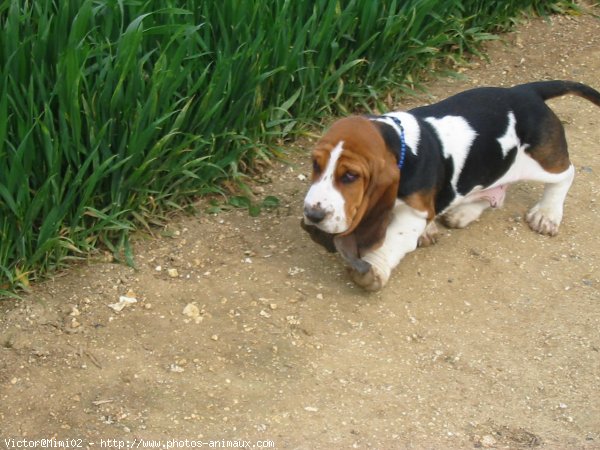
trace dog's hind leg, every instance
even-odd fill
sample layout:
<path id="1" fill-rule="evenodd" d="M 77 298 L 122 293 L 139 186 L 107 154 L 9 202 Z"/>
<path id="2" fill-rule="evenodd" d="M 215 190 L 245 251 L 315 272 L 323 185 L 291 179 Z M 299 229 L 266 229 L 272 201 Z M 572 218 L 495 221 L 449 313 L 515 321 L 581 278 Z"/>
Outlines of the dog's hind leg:
<path id="1" fill-rule="evenodd" d="M 545 184 L 544 192 L 540 200 L 528 213 L 526 217 L 528 223 L 531 229 L 541 234 L 553 236 L 557 234 L 562 219 L 564 203 L 569 189 L 573 181 L 575 172 L 573 165 L 570 165 L 568 169 L 562 173 L 558 180 L 554 182 Z"/>
<path id="2" fill-rule="evenodd" d="M 526 219 L 531 229 L 541 234 L 553 236 L 557 234 L 563 215 L 564 203 L 569 189 L 573 181 L 575 173 L 574 167 L 570 161 L 564 128 L 558 117 L 547 107 L 545 119 L 540 120 L 540 133 L 538 137 L 539 144 L 527 150 L 527 154 L 537 162 L 533 165 L 529 163 L 529 170 L 524 171 L 529 175 L 522 178 L 545 183 L 544 192 L 541 199 L 526 215 Z"/>

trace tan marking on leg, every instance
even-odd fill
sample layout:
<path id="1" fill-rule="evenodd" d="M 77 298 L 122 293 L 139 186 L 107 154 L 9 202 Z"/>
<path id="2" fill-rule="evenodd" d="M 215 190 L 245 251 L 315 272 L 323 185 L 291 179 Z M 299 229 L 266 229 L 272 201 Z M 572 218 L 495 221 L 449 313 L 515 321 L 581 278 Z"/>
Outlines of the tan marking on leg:
<path id="1" fill-rule="evenodd" d="M 435 217 L 436 213 L 435 210 L 435 192 L 433 189 L 428 191 L 422 191 L 416 192 L 402 199 L 406 204 L 415 209 L 426 213 L 428 222 L 432 221 Z"/>
<path id="2" fill-rule="evenodd" d="M 428 225 L 423 234 L 419 237 L 418 244 L 419 247 L 427 247 L 437 242 L 438 230 L 434 220 L 436 215 L 435 208 L 435 190 L 430 190 L 428 191 L 420 191 L 412 194 L 403 199 L 405 203 L 415 209 L 426 213 Z"/>
<path id="3" fill-rule="evenodd" d="M 543 140 L 539 145 L 532 149 L 526 152 L 541 165 L 548 173 L 561 173 L 567 170 L 570 165 L 569 157 L 564 129 L 560 121 L 553 112 L 546 121 L 539 126 L 545 131 Z"/>

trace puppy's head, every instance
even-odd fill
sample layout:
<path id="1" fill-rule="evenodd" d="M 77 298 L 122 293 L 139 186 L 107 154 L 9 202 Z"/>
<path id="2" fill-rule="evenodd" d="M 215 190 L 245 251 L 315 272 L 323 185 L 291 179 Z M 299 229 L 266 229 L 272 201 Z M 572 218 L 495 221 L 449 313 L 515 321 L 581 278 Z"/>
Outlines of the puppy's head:
<path id="1" fill-rule="evenodd" d="M 400 175 L 393 152 L 388 149 L 382 136 L 377 127 L 368 119 L 356 116 L 337 120 L 317 144 L 312 154 L 313 167 L 312 182 L 304 202 L 304 220 L 307 225 L 314 226 L 327 233 L 345 236 L 355 233 L 371 233 L 371 240 L 379 240 L 384 236 L 389 214 L 396 199 Z M 358 242 L 364 242 L 363 238 L 358 235 Z"/>

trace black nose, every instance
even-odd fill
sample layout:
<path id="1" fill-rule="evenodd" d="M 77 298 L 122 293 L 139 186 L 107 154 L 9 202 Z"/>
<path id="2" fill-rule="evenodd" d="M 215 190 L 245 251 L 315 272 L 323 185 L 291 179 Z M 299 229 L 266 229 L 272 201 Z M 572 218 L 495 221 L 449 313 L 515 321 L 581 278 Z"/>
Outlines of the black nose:
<path id="1" fill-rule="evenodd" d="M 322 221 L 325 217 L 326 216 L 326 212 L 322 208 L 314 207 L 310 207 L 306 206 L 304 209 L 304 214 L 305 216 L 310 222 L 314 223 L 318 223 Z"/>

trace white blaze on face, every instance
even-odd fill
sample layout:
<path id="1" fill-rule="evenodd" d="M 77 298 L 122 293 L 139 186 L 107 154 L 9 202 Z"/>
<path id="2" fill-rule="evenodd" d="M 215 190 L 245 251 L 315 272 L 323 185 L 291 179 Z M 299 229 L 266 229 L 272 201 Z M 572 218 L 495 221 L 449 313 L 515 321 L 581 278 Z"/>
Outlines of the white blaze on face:
<path id="1" fill-rule="evenodd" d="M 341 193 L 335 186 L 335 174 L 338 162 L 343 150 L 343 140 L 331 151 L 329 160 L 321 176 L 310 188 L 305 198 L 304 203 L 305 208 L 312 209 L 321 209 L 326 215 L 316 226 L 325 232 L 335 234 L 345 232 L 348 228 L 347 219 L 345 209 L 345 200 Z M 304 219 L 310 224 L 310 220 Z"/>

